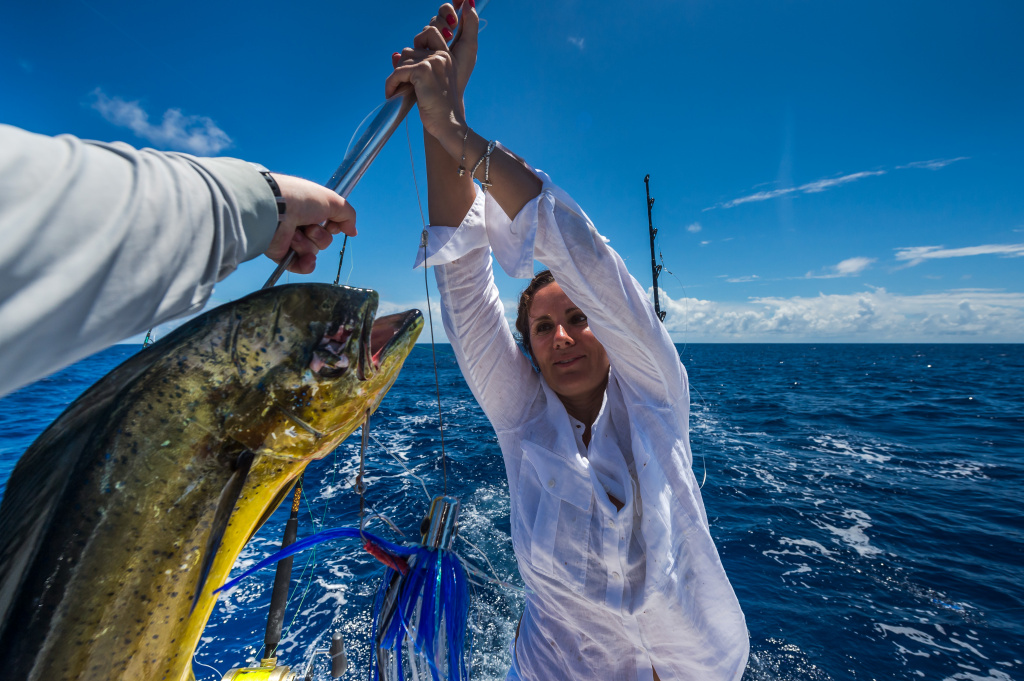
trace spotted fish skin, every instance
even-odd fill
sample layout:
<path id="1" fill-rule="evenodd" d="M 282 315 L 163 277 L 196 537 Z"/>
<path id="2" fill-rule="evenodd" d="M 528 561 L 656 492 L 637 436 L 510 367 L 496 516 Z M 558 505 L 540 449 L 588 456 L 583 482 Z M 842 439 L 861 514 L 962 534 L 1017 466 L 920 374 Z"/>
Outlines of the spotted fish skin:
<path id="1" fill-rule="evenodd" d="M 9 480 L 0 511 L 0 654 L 7 679 L 190 679 L 192 654 L 216 601 L 211 591 L 224 582 L 244 544 L 282 500 L 309 462 L 330 453 L 374 411 L 392 384 L 424 323 L 418 310 L 373 321 L 378 299 L 374 291 L 317 284 L 299 284 L 263 290 L 199 316 L 113 370 L 74 402 L 26 451 Z M 210 538 L 216 525 L 224 533 L 219 542 Z"/>

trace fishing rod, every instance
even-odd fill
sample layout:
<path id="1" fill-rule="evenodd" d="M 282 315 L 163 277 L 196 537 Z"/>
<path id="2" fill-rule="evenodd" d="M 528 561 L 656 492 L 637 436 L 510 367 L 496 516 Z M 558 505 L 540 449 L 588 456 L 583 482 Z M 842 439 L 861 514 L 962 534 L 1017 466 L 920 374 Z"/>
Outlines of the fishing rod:
<path id="1" fill-rule="evenodd" d="M 658 278 L 663 266 L 656 263 L 655 250 L 655 240 L 658 230 L 653 227 L 652 210 L 655 200 L 650 196 L 649 183 L 649 173 L 644 179 L 647 197 L 647 206 L 649 222 L 649 229 L 651 253 L 651 260 L 655 311 L 660 321 L 664 322 L 667 312 L 660 309 L 658 290 Z"/>
<path id="2" fill-rule="evenodd" d="M 364 132 L 355 143 L 351 144 L 338 168 L 324 186 L 334 191 L 343 198 L 347 198 L 416 102 L 415 94 L 411 86 L 407 85 L 402 87 L 382 104 Z M 266 289 L 274 286 L 297 255 L 294 250 L 289 249 L 288 253 L 282 260 L 262 288 Z M 481 13 L 490 0 L 480 0 L 476 6 L 477 14 Z M 451 45 L 458 40 L 462 32 L 461 20 L 458 33 L 446 44 Z M 463 11 L 461 7 L 456 14 L 461 19 Z"/>

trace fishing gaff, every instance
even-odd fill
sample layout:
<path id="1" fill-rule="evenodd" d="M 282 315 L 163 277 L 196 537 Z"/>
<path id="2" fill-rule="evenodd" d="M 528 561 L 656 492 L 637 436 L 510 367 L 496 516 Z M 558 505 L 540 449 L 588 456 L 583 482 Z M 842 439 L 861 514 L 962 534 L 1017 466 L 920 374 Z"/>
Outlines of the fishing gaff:
<path id="1" fill-rule="evenodd" d="M 325 185 L 343 198 L 347 198 L 394 132 L 405 118 L 415 103 L 415 94 L 411 86 L 404 86 L 384 102 L 359 139 L 349 147 L 340 165 Z M 289 250 L 262 288 L 268 288 L 274 286 L 295 257 L 295 251 Z M 477 4 L 476 10 L 479 15 L 490 0 L 481 0 Z M 461 22 L 459 32 L 448 44 L 456 42 L 461 34 Z M 462 11 L 461 7 L 457 14 L 461 19 Z"/>

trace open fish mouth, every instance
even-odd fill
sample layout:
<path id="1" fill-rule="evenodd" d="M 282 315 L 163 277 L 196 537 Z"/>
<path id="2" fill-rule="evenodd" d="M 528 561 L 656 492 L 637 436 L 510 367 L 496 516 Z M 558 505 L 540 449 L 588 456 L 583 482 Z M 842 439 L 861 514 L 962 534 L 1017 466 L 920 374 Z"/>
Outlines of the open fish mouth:
<path id="1" fill-rule="evenodd" d="M 418 310 L 410 310 L 372 320 L 368 315 L 358 332 L 360 350 L 355 366 L 358 379 L 362 381 L 370 379 L 379 369 L 383 361 L 400 342 L 421 325 L 422 315 Z M 325 333 L 314 350 L 310 365 L 312 371 L 327 379 L 340 377 L 352 367 L 352 362 L 349 358 L 348 345 L 356 335 L 353 329 L 343 326 L 332 333 Z"/>
<path id="2" fill-rule="evenodd" d="M 372 374 L 379 370 L 384 360 L 411 334 L 417 334 L 422 326 L 422 315 L 417 309 L 385 316 L 376 320 L 371 327 L 369 347 L 369 361 L 367 366 Z"/>

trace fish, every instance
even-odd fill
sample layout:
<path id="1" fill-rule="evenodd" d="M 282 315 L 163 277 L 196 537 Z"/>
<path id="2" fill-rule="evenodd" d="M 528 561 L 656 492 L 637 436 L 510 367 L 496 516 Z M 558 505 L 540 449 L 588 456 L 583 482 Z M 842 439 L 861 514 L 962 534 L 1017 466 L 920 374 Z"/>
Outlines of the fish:
<path id="1" fill-rule="evenodd" d="M 217 598 L 212 592 L 226 579 L 243 546 L 286 497 L 310 461 L 326 456 L 369 418 L 395 380 L 424 323 L 417 309 L 374 319 L 378 303 L 376 291 L 323 284 L 292 284 L 262 290 L 198 316 L 118 366 L 74 401 L 23 454 L 9 480 L 0 509 L 0 653 L 6 679 L 191 679 L 193 654 Z"/>

